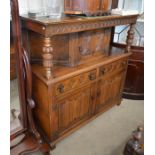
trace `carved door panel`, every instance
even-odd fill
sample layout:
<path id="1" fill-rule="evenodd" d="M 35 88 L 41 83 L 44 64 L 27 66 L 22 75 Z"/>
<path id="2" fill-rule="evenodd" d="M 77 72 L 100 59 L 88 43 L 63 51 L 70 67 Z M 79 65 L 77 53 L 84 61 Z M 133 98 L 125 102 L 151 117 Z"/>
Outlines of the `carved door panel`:
<path id="1" fill-rule="evenodd" d="M 70 10 L 72 10 L 72 0 L 65 0 L 65 9 Z"/>
<path id="2" fill-rule="evenodd" d="M 104 29 L 93 31 L 91 31 L 81 32 L 79 36 L 79 52 L 80 54 L 83 58 L 87 56 L 102 55 L 107 55 L 109 50 L 110 43 L 110 39 L 111 29 L 107 28 L 109 29 L 102 30 Z"/>
<path id="3" fill-rule="evenodd" d="M 120 73 L 122 74 L 118 73 L 120 74 L 114 76 L 114 77 L 111 78 L 106 80 L 104 79 L 103 79 L 98 82 L 97 91 L 97 98 L 96 107 L 96 111 L 98 111 L 103 108 L 108 106 L 109 105 L 115 104 L 119 104 L 120 101 L 123 88 L 124 80 L 124 74 L 126 73 Z"/>
<path id="4" fill-rule="evenodd" d="M 111 100 L 111 93 L 112 79 L 108 80 L 110 79 L 106 80 L 103 79 L 99 81 L 97 87 L 97 94 L 96 111 L 100 111 L 100 109 L 104 108 Z"/>
<path id="5" fill-rule="evenodd" d="M 90 110 L 90 91 L 90 87 L 87 87 L 85 88 L 73 95 L 73 94 L 65 98 L 58 102 L 58 121 L 58 129 L 60 133 L 68 129 L 77 123 L 89 117 L 91 111 Z"/>
<path id="6" fill-rule="evenodd" d="M 80 33 L 80 35 L 79 39 L 80 37 L 79 42 L 79 51 L 81 56 L 84 56 L 93 55 L 94 52 L 93 47 L 94 47 L 93 43 L 92 39 L 93 41 L 92 37 L 93 39 L 94 33 L 91 31 L 86 31 L 88 32 L 84 32 Z"/>

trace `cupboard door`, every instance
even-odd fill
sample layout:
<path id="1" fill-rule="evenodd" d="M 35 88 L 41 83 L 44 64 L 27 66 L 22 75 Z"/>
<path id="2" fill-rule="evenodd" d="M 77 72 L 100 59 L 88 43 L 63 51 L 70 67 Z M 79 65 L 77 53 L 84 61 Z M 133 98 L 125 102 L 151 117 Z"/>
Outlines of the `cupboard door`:
<path id="1" fill-rule="evenodd" d="M 120 100 L 122 96 L 122 92 L 124 85 L 124 81 L 125 73 L 120 73 L 122 74 L 118 74 L 114 79 L 112 83 L 112 86 L 111 93 L 113 97 L 112 98 L 112 103 L 115 104 L 119 104 Z"/>
<path id="2" fill-rule="evenodd" d="M 73 95 L 73 94 L 65 98 L 58 102 L 58 125 L 59 131 L 60 133 L 68 129 L 77 123 L 88 118 L 90 114 L 90 87 L 84 87 L 86 88 L 82 89 Z"/>
<path id="3" fill-rule="evenodd" d="M 100 111 L 100 109 L 101 109 L 107 105 L 110 101 L 111 97 L 111 92 L 110 94 L 111 90 L 112 81 L 111 79 L 109 80 L 110 79 L 106 80 L 103 79 L 99 81 L 97 87 L 97 100 L 96 107 L 96 111 Z"/>
<path id="4" fill-rule="evenodd" d="M 119 104 L 120 101 L 123 88 L 124 82 L 125 73 L 120 73 L 116 75 L 115 76 L 110 78 L 111 79 L 102 79 L 98 82 L 97 89 L 97 95 L 96 110 L 97 112 L 105 108 L 114 104 Z"/>

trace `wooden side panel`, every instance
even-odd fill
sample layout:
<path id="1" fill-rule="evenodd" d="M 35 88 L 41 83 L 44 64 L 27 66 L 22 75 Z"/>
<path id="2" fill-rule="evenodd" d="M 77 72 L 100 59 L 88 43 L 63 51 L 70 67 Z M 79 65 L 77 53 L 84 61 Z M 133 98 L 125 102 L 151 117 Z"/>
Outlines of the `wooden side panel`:
<path id="1" fill-rule="evenodd" d="M 36 106 L 34 110 L 35 118 L 37 122 L 41 127 L 44 132 L 45 132 L 48 137 L 50 137 L 50 122 L 49 107 L 49 103 L 48 90 L 47 86 L 43 85 L 45 84 L 41 82 L 37 77 L 33 76 L 33 90 L 32 88 L 33 94 L 33 98 L 35 102 Z"/>
<path id="2" fill-rule="evenodd" d="M 60 101 L 58 101 L 58 106 L 59 106 L 58 110 L 59 126 L 59 131 L 60 133 L 68 129 L 80 121 L 87 118 L 90 114 L 90 89 L 91 88 L 87 87 L 78 92 L 73 95 L 73 94 L 67 97 Z"/>

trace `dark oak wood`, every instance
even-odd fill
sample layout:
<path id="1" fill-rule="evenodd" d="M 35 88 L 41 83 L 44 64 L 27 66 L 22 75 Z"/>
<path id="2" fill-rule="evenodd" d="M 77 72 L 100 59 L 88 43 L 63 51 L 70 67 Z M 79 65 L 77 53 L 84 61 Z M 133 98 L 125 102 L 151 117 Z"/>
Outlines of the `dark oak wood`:
<path id="1" fill-rule="evenodd" d="M 11 9 L 12 19 L 13 37 L 16 53 L 17 71 L 19 88 L 20 106 L 21 107 L 20 112 L 20 119 L 22 126 L 16 130 L 11 132 L 10 139 L 12 144 L 16 139 L 17 141 L 16 143 L 11 145 L 10 149 L 10 154 L 13 155 L 17 155 L 21 154 L 22 155 L 34 152 L 39 150 L 43 152 L 45 154 L 49 154 L 50 148 L 49 144 L 43 139 L 37 129 L 33 119 L 32 110 L 35 106 L 35 102 L 32 98 L 32 76 L 31 67 L 28 55 L 26 51 L 24 50 L 22 42 L 21 31 L 20 21 L 18 5 L 18 1 L 16 0 L 11 0 Z M 22 136 L 22 139 L 19 138 Z"/>
<path id="2" fill-rule="evenodd" d="M 45 70 L 45 74 L 46 78 L 55 78 L 52 74 L 52 68 L 53 64 L 58 65 L 63 65 L 75 67 L 77 65 L 83 63 L 86 59 L 90 58 L 90 59 L 99 57 L 108 56 L 109 52 L 111 37 L 111 31 L 114 26 L 127 24 L 131 24 L 131 29 L 129 30 L 127 42 L 128 46 L 127 52 L 129 52 L 129 48 L 131 43 L 133 39 L 133 26 L 137 19 L 137 15 L 127 16 L 119 16 L 115 15 L 100 17 L 93 18 L 83 17 L 67 17 L 65 16 L 58 20 L 53 20 L 49 18 L 30 18 L 26 15 L 21 17 L 23 27 L 25 33 L 26 30 L 28 35 L 27 42 L 29 42 L 28 49 L 32 63 L 43 63 Z M 73 49 L 76 52 L 72 52 Z"/>
<path id="3" fill-rule="evenodd" d="M 127 74 L 126 80 L 123 92 L 123 97 L 128 99 L 143 100 L 144 98 L 144 49 L 143 47 L 131 46 L 131 50 L 132 54 L 129 58 L 129 60 Z M 125 48 L 125 45 L 118 44 L 114 43 L 116 44 L 113 46 Z"/>
<path id="4" fill-rule="evenodd" d="M 107 14 L 106 15 L 110 12 L 112 4 L 112 0 L 84 0 L 86 1 L 80 0 L 65 0 L 64 3 L 64 13 L 67 14 L 84 14 L 88 16 L 92 16 L 96 15 L 100 16 L 103 15 Z"/>
<path id="5" fill-rule="evenodd" d="M 15 50 L 13 45 L 11 42 L 10 47 L 10 80 L 11 80 L 15 79 L 17 75 L 16 74 L 16 61 L 15 57 L 16 59 L 15 54 Z"/>
<path id="6" fill-rule="evenodd" d="M 133 33 L 134 25 L 137 19 L 137 15 L 127 16 L 118 16 L 112 15 L 100 17 L 73 17 L 65 16 L 57 20 L 53 20 L 49 18 L 30 18 L 26 15 L 21 17 L 23 30 L 28 36 L 24 39 L 27 45 L 25 47 L 29 52 L 32 68 L 33 75 L 32 96 L 36 104 L 34 110 L 35 120 L 45 134 L 45 137 L 50 141 L 53 146 L 59 141 L 110 108 L 121 103 L 122 93 L 125 80 L 129 56 L 131 55 L 130 48 L 133 38 Z M 123 25 L 128 23 L 131 27 L 128 33 L 127 42 L 127 47 L 124 49 L 112 46 L 111 41 L 111 32 L 114 27 L 118 25 Z"/>
<path id="7" fill-rule="evenodd" d="M 15 54 L 15 50 L 13 42 L 12 26 L 12 22 L 10 22 L 10 80 L 12 80 L 16 78 L 17 77 L 16 72 L 16 60 L 15 62 L 16 59 Z"/>

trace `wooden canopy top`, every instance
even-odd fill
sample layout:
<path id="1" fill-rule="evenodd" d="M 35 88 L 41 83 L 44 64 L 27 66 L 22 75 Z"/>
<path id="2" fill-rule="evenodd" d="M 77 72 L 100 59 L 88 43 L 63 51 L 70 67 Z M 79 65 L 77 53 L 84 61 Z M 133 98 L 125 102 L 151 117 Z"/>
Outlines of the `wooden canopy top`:
<path id="1" fill-rule="evenodd" d="M 136 23 L 136 22 L 138 15 L 127 15 L 123 16 L 119 15 L 112 15 L 95 17 L 75 16 L 65 16 L 65 14 L 62 18 L 58 19 L 52 19 L 49 17 L 43 17 L 31 18 L 27 15 L 23 15 L 22 17 L 21 15 L 22 25 L 23 27 L 27 29 L 38 33 L 44 36 L 49 37 L 53 36 L 53 35 L 70 33 L 79 32 L 89 30 L 99 29 L 103 28 L 129 24 Z"/>

